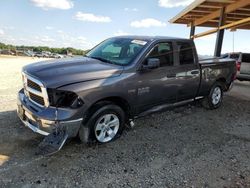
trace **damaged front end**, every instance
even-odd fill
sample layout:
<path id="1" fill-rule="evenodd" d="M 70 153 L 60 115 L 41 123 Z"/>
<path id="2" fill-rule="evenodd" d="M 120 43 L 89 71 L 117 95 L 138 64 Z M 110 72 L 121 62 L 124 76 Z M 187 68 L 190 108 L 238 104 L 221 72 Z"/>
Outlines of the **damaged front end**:
<path id="1" fill-rule="evenodd" d="M 28 127 L 35 132 L 40 134 L 46 136 L 42 142 L 39 146 L 39 151 L 38 153 L 46 155 L 52 154 L 60 150 L 68 137 L 74 137 L 77 135 L 83 119 L 83 114 L 79 112 L 83 112 L 84 104 L 82 100 L 78 95 L 73 92 L 68 91 L 64 91 L 53 89 L 46 89 L 41 82 L 27 75 L 23 74 L 24 84 L 24 89 L 20 90 L 18 94 L 17 107 L 18 105 L 17 111 L 20 118 L 24 125 Z"/>

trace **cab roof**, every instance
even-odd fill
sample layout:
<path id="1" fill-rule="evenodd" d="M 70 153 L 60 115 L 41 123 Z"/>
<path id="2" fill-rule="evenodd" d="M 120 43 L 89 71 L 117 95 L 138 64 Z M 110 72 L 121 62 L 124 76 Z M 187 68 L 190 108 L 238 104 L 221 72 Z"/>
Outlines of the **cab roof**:
<path id="1" fill-rule="evenodd" d="M 150 41 L 165 40 L 177 40 L 188 41 L 191 39 L 179 38 L 175 37 L 163 36 L 146 36 L 130 35 L 127 35 L 123 36 L 118 36 L 113 38 L 124 38 L 133 39 Z"/>

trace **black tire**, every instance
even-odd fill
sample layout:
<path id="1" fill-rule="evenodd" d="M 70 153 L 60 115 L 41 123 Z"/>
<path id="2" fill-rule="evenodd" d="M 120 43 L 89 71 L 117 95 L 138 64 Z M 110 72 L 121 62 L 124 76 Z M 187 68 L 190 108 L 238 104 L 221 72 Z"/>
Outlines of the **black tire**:
<path id="1" fill-rule="evenodd" d="M 220 107 L 222 103 L 223 99 L 223 87 L 221 83 L 217 82 L 216 82 L 211 89 L 208 96 L 203 99 L 202 102 L 203 107 L 204 107 L 211 110 L 214 109 L 216 109 Z M 217 95 L 214 93 L 218 92 L 218 89 L 220 93 L 220 97 L 218 96 L 217 100 L 215 99 L 213 94 Z"/>
<path id="2" fill-rule="evenodd" d="M 81 126 L 79 132 L 79 137 L 81 141 L 85 143 L 87 142 L 91 142 L 96 141 L 100 143 L 107 143 L 112 141 L 116 139 L 121 135 L 124 128 L 125 122 L 125 113 L 122 108 L 114 104 L 105 104 L 104 102 L 104 105 L 97 105 L 89 116 L 90 117 L 87 117 L 88 120 L 82 125 Z M 119 126 L 118 130 L 115 134 L 115 136 L 111 139 L 106 141 L 102 141 L 99 139 L 98 138 L 96 134 L 97 134 L 96 128 L 100 119 L 106 115 L 108 115 L 111 114 L 118 118 L 119 120 Z M 89 131 L 88 137 L 86 142 L 86 131 Z"/>

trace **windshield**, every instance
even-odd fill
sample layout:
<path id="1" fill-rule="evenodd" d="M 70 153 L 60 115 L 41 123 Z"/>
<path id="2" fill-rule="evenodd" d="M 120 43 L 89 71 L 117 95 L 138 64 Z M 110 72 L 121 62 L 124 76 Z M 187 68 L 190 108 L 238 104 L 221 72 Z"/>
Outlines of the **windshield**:
<path id="1" fill-rule="evenodd" d="M 147 43 L 147 41 L 138 40 L 123 38 L 110 38 L 112 39 L 108 39 L 101 43 L 86 54 L 86 56 L 92 58 L 100 60 L 107 63 L 111 63 L 121 65 L 128 65 L 131 61 L 135 59 L 140 52 Z"/>

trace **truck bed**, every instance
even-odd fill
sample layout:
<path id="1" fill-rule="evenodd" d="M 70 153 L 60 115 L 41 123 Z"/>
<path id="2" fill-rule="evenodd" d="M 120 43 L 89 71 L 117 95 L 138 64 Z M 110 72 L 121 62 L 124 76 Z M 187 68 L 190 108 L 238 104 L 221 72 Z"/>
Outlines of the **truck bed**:
<path id="1" fill-rule="evenodd" d="M 199 61 L 201 72 L 202 72 L 201 76 L 201 80 L 199 92 L 199 95 L 203 96 L 208 94 L 212 85 L 217 81 L 221 81 L 226 83 L 225 86 L 224 91 L 230 90 L 229 89 L 236 75 L 236 61 L 233 59 L 209 58 L 211 59 L 207 59 L 201 60 Z"/>

